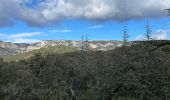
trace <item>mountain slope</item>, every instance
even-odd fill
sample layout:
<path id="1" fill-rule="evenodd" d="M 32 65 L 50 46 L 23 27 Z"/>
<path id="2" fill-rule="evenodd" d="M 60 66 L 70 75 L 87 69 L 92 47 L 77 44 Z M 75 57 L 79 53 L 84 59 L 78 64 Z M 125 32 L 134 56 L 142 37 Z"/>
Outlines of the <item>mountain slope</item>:
<path id="1" fill-rule="evenodd" d="M 17 51 L 15 49 L 3 48 L 0 47 L 0 56 L 2 56 L 13 55 L 17 54 Z"/>
<path id="2" fill-rule="evenodd" d="M 170 96 L 170 41 L 139 41 L 127 46 L 119 47 L 113 50 L 107 51 L 86 51 L 82 52 L 78 51 L 57 54 L 59 53 L 52 54 L 42 55 L 38 53 L 28 59 L 23 61 L 13 62 L 2 62 L 1 59 L 0 68 L 0 95 L 2 99 L 8 99 L 6 100 L 14 99 L 23 100 L 27 99 L 36 100 L 97 100 L 160 100 L 169 100 Z"/>
<path id="3" fill-rule="evenodd" d="M 4 55 L 8 54 L 8 55 L 3 57 L 5 61 L 9 61 L 7 62 L 14 61 L 18 61 L 23 59 L 27 59 L 34 55 L 36 53 L 42 53 L 40 54 L 45 55 L 49 53 L 60 53 L 58 54 L 63 53 L 73 52 L 81 49 L 79 48 L 81 47 L 74 47 L 71 45 L 67 46 L 63 45 L 53 46 L 48 45 L 44 47 L 42 47 L 39 49 L 32 50 L 27 52 L 22 53 L 18 53 L 14 50 L 9 49 L 7 50 L 2 48 L 3 51 L 7 53 L 4 53 Z M 132 47 L 136 46 L 141 48 L 142 46 L 144 50 L 145 49 L 147 48 L 145 47 L 149 45 L 149 49 L 152 51 L 163 51 L 169 53 L 169 51 L 170 41 L 166 40 L 162 40 L 158 41 L 155 40 L 151 41 L 132 41 L 129 46 Z M 109 49 L 105 49 L 108 51 L 116 47 L 113 47 L 105 46 Z M 102 47 L 98 46 L 98 49 L 90 49 L 93 50 L 103 50 Z M 106 42 L 101 43 L 104 45 L 108 43 Z M 98 42 L 94 42 L 94 44 L 99 44 Z M 133 50 L 136 51 L 141 51 L 139 50 Z M 118 46 L 117 46 L 118 48 L 120 47 Z M 142 52 L 141 53 L 142 55 Z M 14 54 L 16 55 L 13 55 Z"/>
<path id="4" fill-rule="evenodd" d="M 77 48 L 72 47 L 60 46 L 52 46 L 54 47 L 50 46 L 48 47 L 46 47 L 39 49 L 27 52 L 14 55 L 10 55 L 6 56 L 3 57 L 4 61 L 8 62 L 13 61 L 17 61 L 30 58 L 31 57 L 35 54 L 38 53 L 40 53 L 45 56 L 45 55 L 53 53 L 60 54 L 70 52 L 75 52 L 75 51 L 79 49 Z"/>

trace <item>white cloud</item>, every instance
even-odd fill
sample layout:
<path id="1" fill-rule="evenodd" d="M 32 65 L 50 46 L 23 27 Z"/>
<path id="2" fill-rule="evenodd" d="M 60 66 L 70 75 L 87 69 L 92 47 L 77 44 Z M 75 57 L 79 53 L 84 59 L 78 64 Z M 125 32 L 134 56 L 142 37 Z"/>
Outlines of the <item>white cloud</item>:
<path id="1" fill-rule="evenodd" d="M 27 37 L 38 36 L 43 34 L 43 32 L 31 32 L 29 33 L 20 33 L 11 35 L 7 38 L 23 38 Z"/>
<path id="2" fill-rule="evenodd" d="M 156 31 L 152 36 L 153 39 L 158 40 L 165 40 L 169 37 L 167 37 L 168 33 L 168 30 L 166 30 L 160 29 Z"/>
<path id="3" fill-rule="evenodd" d="M 66 19 L 83 19 L 99 21 L 111 20 L 122 21 L 136 19 L 142 19 L 150 17 L 151 18 L 158 18 L 167 16 L 165 11 L 163 11 L 164 9 L 169 8 L 170 2 L 170 0 L 37 0 L 40 2 L 31 8 L 26 6 L 26 3 L 29 3 L 33 0 L 1 0 L 0 5 L 0 14 L 1 12 L 0 21 L 0 27 L 14 24 L 12 22 L 14 19 L 23 21 L 32 26 L 39 26 L 50 25 L 59 21 Z"/>
<path id="4" fill-rule="evenodd" d="M 141 35 L 139 35 L 135 37 L 135 41 L 137 41 L 144 40 L 144 36 L 140 34 Z"/>
<path id="5" fill-rule="evenodd" d="M 52 30 L 48 32 L 55 33 L 68 33 L 73 31 L 69 29 L 64 29 L 62 30 Z"/>
<path id="6" fill-rule="evenodd" d="M 1 38 L 6 36 L 6 34 L 2 33 L 0 33 L 0 36 Z"/>
<path id="7" fill-rule="evenodd" d="M 41 40 L 33 39 L 34 36 L 41 36 L 45 34 L 42 32 L 29 32 L 31 33 L 27 32 L 29 33 L 18 33 L 10 35 L 8 34 L 0 33 L 1 40 L 2 38 L 4 41 L 18 43 L 33 43 L 38 42 Z"/>
<path id="8" fill-rule="evenodd" d="M 103 25 L 93 25 L 95 26 L 91 26 L 87 29 L 96 29 L 103 28 L 105 26 Z"/>
<path id="9" fill-rule="evenodd" d="M 3 33 L 0 33 L 0 41 L 3 41 L 6 37 L 7 35 Z"/>
<path id="10" fill-rule="evenodd" d="M 40 40 L 35 39 L 31 39 L 19 38 L 15 38 L 17 39 L 13 39 L 12 42 L 17 43 L 33 43 L 40 42 Z"/>
<path id="11" fill-rule="evenodd" d="M 169 30 L 161 29 L 159 29 L 155 31 L 151 36 L 152 39 L 155 40 L 166 40 L 168 37 Z M 137 41 L 140 40 L 146 40 L 145 36 L 140 34 L 141 35 L 136 36 L 135 40 Z"/>

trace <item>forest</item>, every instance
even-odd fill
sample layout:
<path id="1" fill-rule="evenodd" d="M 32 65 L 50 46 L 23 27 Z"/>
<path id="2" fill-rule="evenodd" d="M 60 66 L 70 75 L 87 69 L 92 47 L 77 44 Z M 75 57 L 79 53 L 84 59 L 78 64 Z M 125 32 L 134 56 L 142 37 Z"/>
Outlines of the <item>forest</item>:
<path id="1" fill-rule="evenodd" d="M 35 53 L 32 57 L 18 61 L 7 62 L 0 58 L 0 100 L 169 100 L 170 98 L 170 41 L 153 41 L 145 42 L 147 41 L 133 43 L 129 46 L 116 47 L 116 49 L 108 51 L 77 51 L 59 54 L 55 53 L 49 53 L 44 56 L 43 54 L 39 53 Z"/>

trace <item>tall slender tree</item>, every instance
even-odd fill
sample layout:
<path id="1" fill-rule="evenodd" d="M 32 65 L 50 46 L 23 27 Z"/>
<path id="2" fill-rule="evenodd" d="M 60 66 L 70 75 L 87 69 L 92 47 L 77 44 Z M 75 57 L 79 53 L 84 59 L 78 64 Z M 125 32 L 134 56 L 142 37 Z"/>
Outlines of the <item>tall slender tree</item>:
<path id="1" fill-rule="evenodd" d="M 128 45 L 128 41 L 129 35 L 128 34 L 127 23 L 125 23 L 123 31 L 123 37 L 122 35 L 123 39 L 123 45 L 126 46 Z"/>
<path id="2" fill-rule="evenodd" d="M 82 35 L 81 48 L 81 59 L 82 67 L 87 66 L 87 62 L 86 59 L 87 61 L 87 56 L 85 51 L 89 51 L 89 45 L 88 36 L 86 35 Z"/>
<path id="3" fill-rule="evenodd" d="M 146 27 L 145 26 L 146 30 L 145 37 L 148 41 L 152 39 L 151 37 L 152 31 L 152 29 L 148 21 L 147 20 Z"/>
<path id="4" fill-rule="evenodd" d="M 89 49 L 89 45 L 88 36 L 87 35 L 83 35 L 82 37 L 82 41 L 80 42 L 82 42 L 81 46 L 81 50 L 84 51 L 88 51 Z"/>

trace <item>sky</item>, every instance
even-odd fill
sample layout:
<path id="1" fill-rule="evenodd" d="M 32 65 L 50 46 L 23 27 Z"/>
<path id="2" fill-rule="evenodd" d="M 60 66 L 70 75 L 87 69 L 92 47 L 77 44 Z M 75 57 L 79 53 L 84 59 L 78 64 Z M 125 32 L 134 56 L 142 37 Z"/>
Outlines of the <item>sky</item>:
<path id="1" fill-rule="evenodd" d="M 80 40 L 82 35 L 87 35 L 90 40 L 122 40 L 122 35 L 125 23 L 127 24 L 127 27 L 130 41 L 139 40 L 144 40 L 145 38 L 146 29 L 145 26 L 148 21 L 152 29 L 152 38 L 159 40 L 170 39 L 170 17 L 164 9 L 170 8 L 170 0 L 0 0 L 0 40 L 8 42 L 23 43 L 34 43 L 43 40 Z"/>

